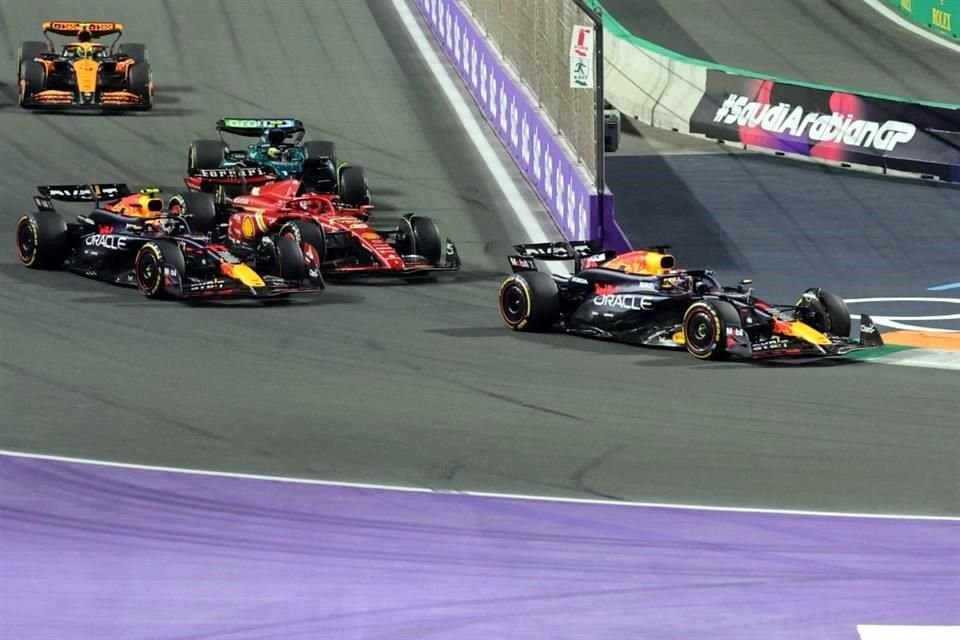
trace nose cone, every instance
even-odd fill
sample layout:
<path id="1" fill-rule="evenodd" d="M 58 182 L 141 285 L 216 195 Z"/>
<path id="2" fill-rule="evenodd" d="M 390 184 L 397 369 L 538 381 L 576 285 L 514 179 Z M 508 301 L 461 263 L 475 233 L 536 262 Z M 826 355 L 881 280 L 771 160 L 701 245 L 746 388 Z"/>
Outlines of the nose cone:
<path id="1" fill-rule="evenodd" d="M 75 61 L 73 66 L 75 71 L 78 91 L 82 94 L 93 94 L 96 90 L 98 70 L 99 70 L 99 63 L 93 60 L 86 60 L 81 60 Z"/>

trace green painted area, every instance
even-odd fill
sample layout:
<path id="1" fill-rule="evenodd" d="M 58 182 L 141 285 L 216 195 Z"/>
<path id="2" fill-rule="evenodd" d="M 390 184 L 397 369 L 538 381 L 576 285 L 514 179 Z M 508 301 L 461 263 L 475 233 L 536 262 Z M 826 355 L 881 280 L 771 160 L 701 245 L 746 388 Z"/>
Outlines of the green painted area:
<path id="1" fill-rule="evenodd" d="M 936 34 L 953 39 L 960 37 L 960 25 L 955 20 L 960 14 L 960 0 L 883 0 L 883 2 L 898 11 L 902 16 Z"/>
<path id="2" fill-rule="evenodd" d="M 914 347 L 895 345 L 885 345 L 878 349 L 874 349 L 870 350 L 853 352 L 847 356 L 849 359 L 865 361 L 879 359 L 897 353 L 914 349 Z"/>
<path id="3" fill-rule="evenodd" d="M 950 109 L 960 109 L 960 105 L 949 103 L 920 100 L 885 94 L 850 90 L 843 87 L 813 83 L 770 75 L 691 57 L 663 47 L 633 34 L 602 6 L 601 0 L 586 0 L 587 4 L 602 15 L 605 34 L 619 38 L 647 50 L 681 62 L 744 77 L 755 78 L 828 91 L 835 91 L 892 101 Z M 895 6 L 902 2 L 912 3 L 912 6 L 940 4 L 941 0 L 883 0 Z M 943 6 L 956 6 L 960 11 L 960 0 L 943 0 Z"/>

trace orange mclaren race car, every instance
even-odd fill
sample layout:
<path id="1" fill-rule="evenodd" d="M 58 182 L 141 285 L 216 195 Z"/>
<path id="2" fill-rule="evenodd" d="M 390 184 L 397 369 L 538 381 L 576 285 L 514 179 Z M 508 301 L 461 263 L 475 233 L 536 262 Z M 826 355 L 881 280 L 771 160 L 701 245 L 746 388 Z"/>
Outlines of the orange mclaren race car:
<path id="1" fill-rule="evenodd" d="M 43 23 L 42 27 L 46 41 L 25 41 L 21 43 L 18 59 L 19 104 L 25 108 L 82 108 L 144 110 L 152 107 L 153 83 L 145 45 L 128 43 L 117 44 L 123 29 L 122 23 L 106 22 L 51 21 Z M 51 33 L 71 37 L 72 40 L 58 49 L 49 37 Z M 118 35 L 111 44 L 105 45 L 93 40 L 113 34 Z"/>

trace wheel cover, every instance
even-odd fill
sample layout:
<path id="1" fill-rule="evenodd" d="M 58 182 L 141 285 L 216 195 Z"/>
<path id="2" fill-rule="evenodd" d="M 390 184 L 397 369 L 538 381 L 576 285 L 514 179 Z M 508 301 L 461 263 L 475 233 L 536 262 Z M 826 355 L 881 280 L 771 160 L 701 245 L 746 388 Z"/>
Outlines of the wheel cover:
<path id="1" fill-rule="evenodd" d="M 521 323 L 527 317 L 528 305 L 527 298 L 522 288 L 516 284 L 511 284 L 505 290 L 501 299 L 501 305 L 504 318 L 509 324 L 514 325 Z"/>
<path id="2" fill-rule="evenodd" d="M 17 236 L 17 244 L 18 256 L 21 261 L 28 265 L 32 264 L 36 258 L 37 246 L 37 239 L 34 227 L 28 220 L 24 220 L 18 225 Z"/>
<path id="3" fill-rule="evenodd" d="M 688 347 L 693 351 L 697 353 L 707 353 L 713 350 L 716 345 L 716 327 L 715 320 L 709 312 L 698 309 L 688 317 L 685 328 L 685 337 Z"/>

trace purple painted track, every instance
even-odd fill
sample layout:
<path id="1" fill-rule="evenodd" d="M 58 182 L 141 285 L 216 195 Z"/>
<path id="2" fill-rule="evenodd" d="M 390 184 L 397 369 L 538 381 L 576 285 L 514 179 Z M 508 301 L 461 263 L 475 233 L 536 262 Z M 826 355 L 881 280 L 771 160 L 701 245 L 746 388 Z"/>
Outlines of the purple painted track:
<path id="1" fill-rule="evenodd" d="M 545 639 L 856 639 L 856 624 L 960 625 L 960 523 L 766 514 L 580 504 L 373 490 L 134 470 L 0 456 L 0 636 L 3 640 L 142 639 L 434 639 L 438 640 Z"/>

